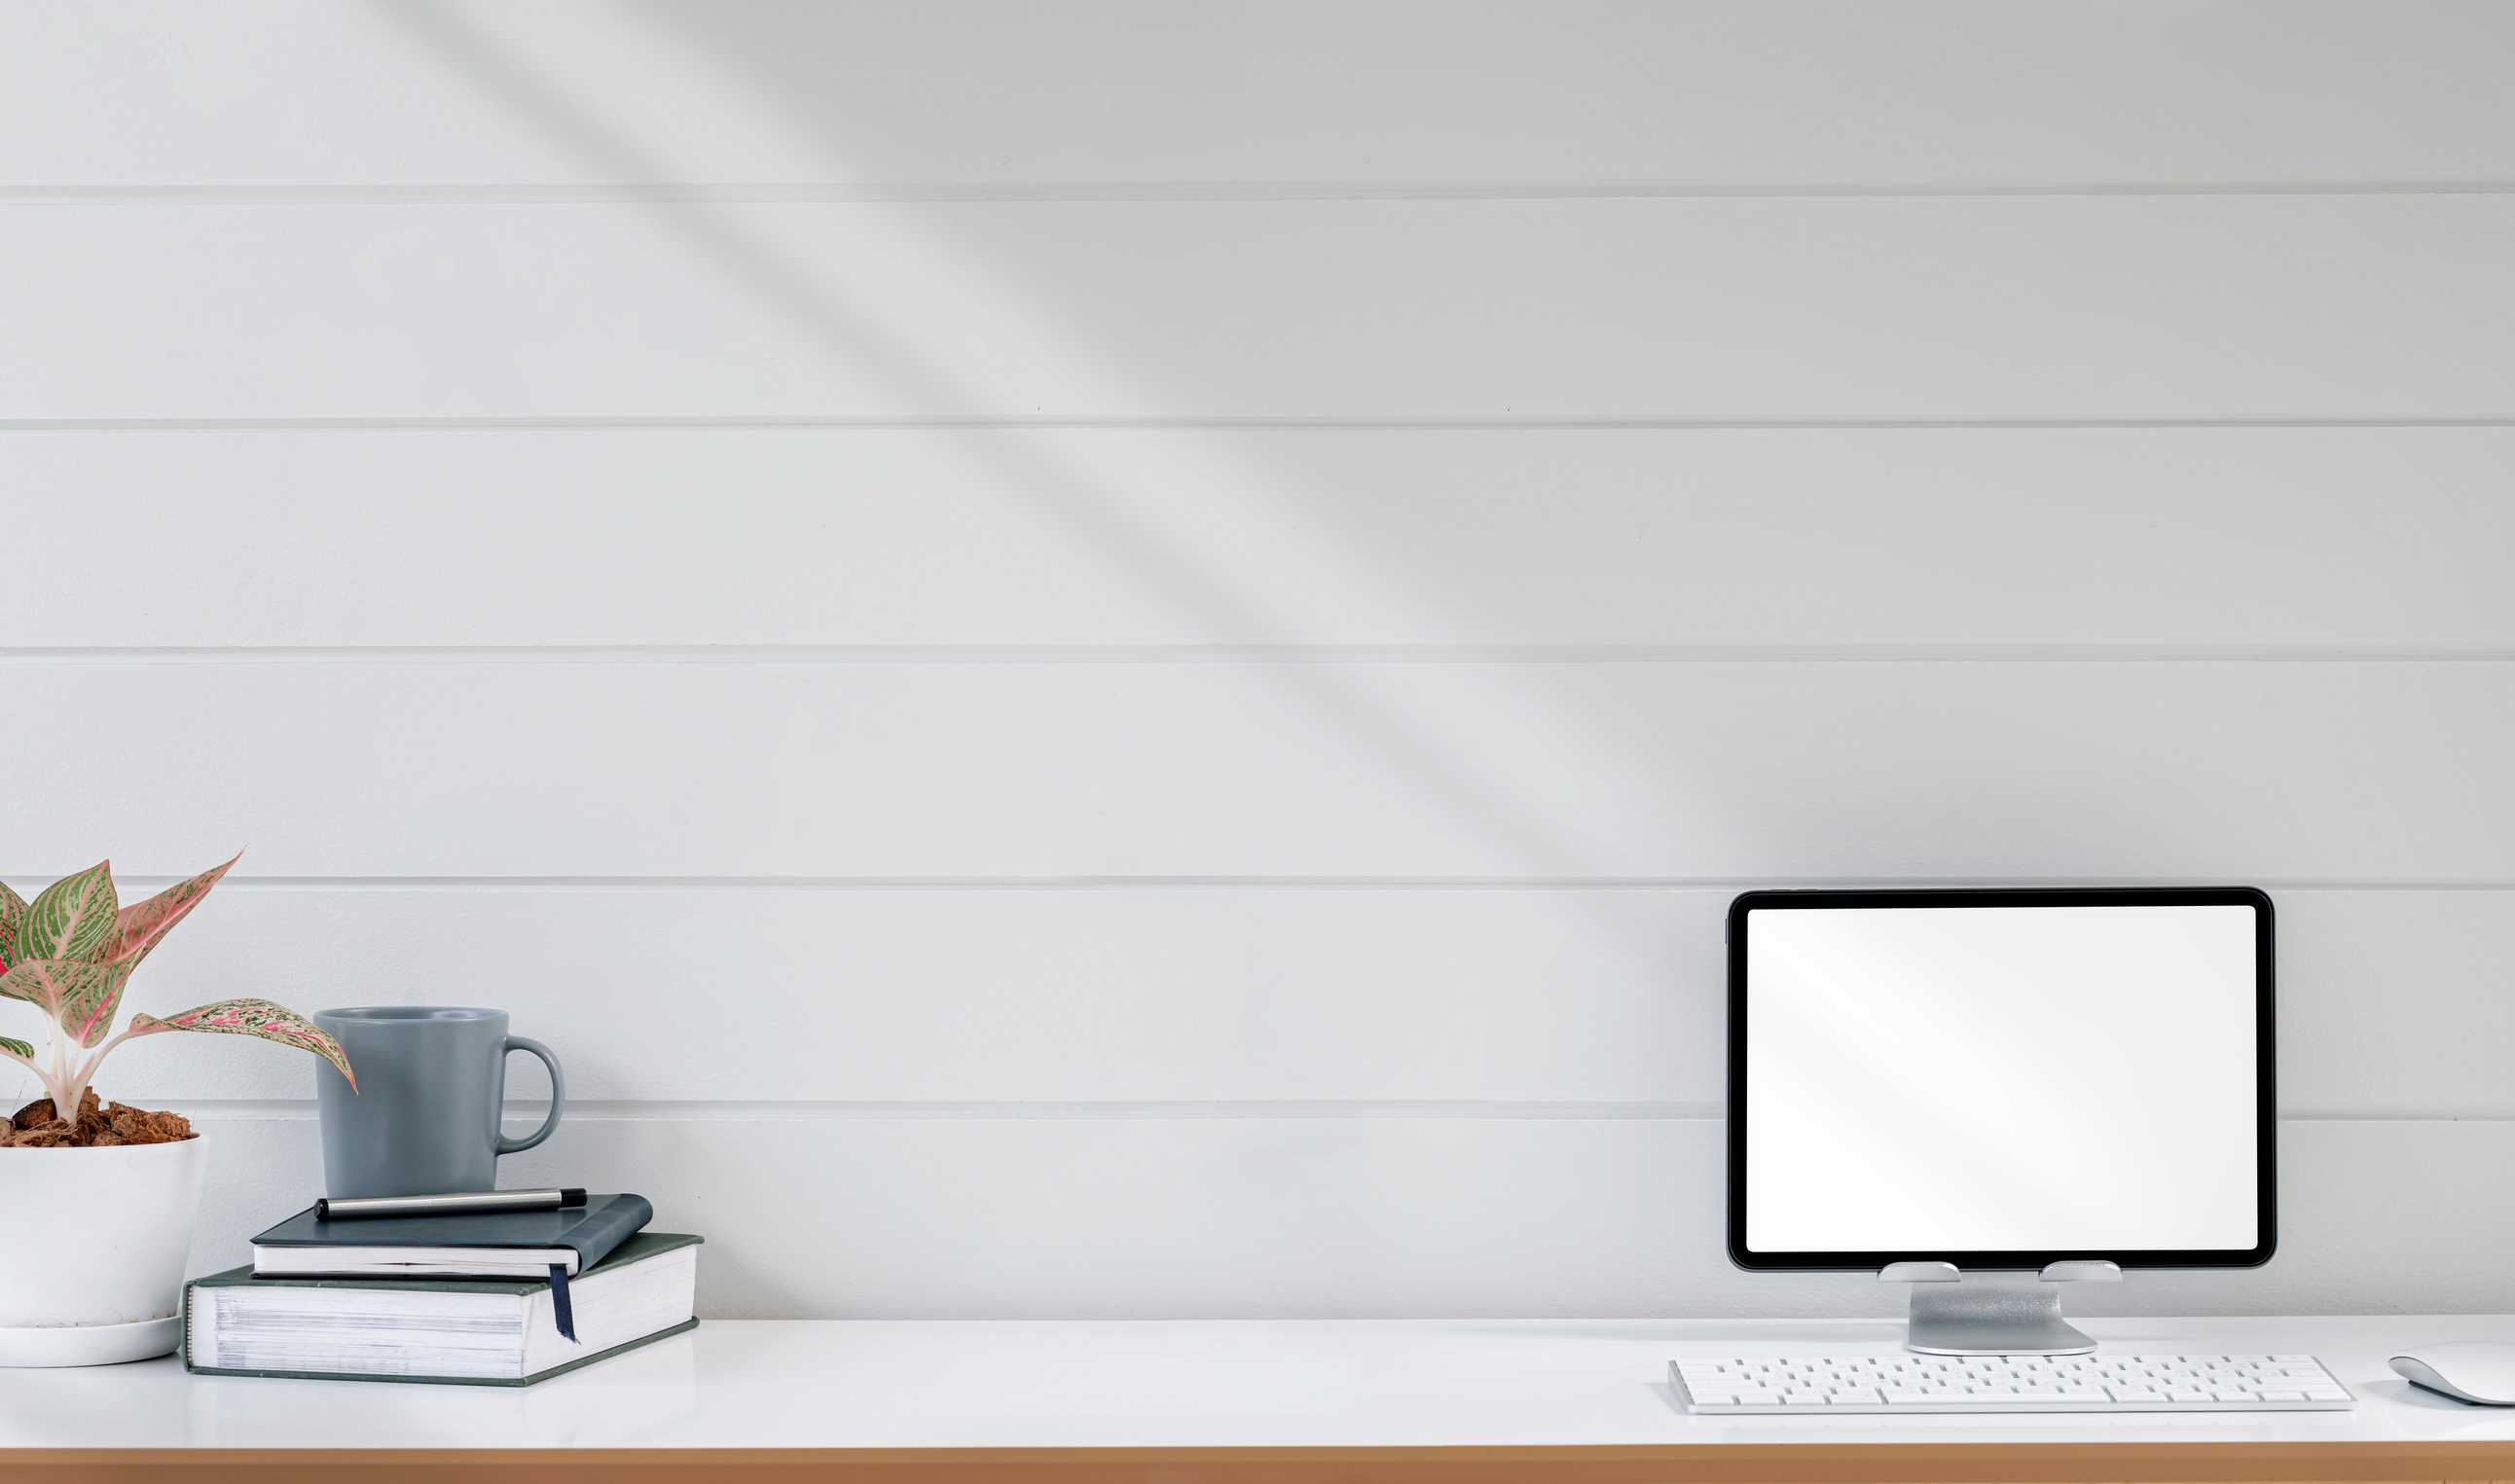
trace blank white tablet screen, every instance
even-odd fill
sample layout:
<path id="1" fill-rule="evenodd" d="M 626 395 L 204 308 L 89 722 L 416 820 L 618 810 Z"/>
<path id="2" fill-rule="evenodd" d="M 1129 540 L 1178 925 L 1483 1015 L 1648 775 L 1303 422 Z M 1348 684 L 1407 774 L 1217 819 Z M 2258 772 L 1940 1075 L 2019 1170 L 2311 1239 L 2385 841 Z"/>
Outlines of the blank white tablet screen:
<path id="1" fill-rule="evenodd" d="M 2258 1245 L 2255 924 L 2250 906 L 1758 908 L 1748 912 L 1746 1092 L 1746 1247 L 1755 1253 L 2005 1252 L 2250 1249 Z"/>

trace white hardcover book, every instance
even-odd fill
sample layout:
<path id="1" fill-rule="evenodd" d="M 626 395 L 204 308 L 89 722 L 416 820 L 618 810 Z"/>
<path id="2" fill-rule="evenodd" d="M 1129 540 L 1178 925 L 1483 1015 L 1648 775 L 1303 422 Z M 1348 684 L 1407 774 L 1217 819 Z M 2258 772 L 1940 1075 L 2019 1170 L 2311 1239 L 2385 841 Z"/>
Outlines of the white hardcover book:
<path id="1" fill-rule="evenodd" d="M 273 1279 L 241 1269 L 193 1282 L 186 1293 L 186 1369 L 200 1371 L 514 1383 L 527 1381 L 690 1324 L 694 1311 L 697 1239 L 647 1232 L 568 1284 L 576 1341 L 559 1334 L 552 1289 L 548 1281 L 450 1280 Z"/>

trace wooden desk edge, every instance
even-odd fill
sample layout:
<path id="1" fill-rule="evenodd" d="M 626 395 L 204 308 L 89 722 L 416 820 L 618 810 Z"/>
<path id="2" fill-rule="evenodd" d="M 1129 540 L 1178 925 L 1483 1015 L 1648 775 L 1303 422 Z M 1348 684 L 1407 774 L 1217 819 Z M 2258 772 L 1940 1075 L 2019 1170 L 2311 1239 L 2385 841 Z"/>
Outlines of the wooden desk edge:
<path id="1" fill-rule="evenodd" d="M 860 1484 L 2199 1484 L 2203 1481 L 2307 1484 L 2375 1481 L 2515 1480 L 2515 1442 L 2049 1444 L 1835 1444 L 1455 1447 L 760 1449 L 17 1449 L 0 1451 L 0 1479 L 67 1484 L 341 1484 L 456 1480 L 471 1484 L 781 1484 L 809 1480 Z"/>

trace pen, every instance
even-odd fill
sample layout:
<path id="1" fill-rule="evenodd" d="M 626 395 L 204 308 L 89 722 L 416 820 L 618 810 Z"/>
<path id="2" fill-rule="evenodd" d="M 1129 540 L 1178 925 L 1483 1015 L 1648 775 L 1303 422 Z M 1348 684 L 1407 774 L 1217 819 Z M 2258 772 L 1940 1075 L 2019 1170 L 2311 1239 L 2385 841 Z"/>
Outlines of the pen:
<path id="1" fill-rule="evenodd" d="M 464 1214 L 534 1212 L 585 1207 L 588 1192 L 581 1188 L 548 1188 L 544 1189 L 366 1198 L 317 1199 L 313 1210 L 318 1220 Z"/>

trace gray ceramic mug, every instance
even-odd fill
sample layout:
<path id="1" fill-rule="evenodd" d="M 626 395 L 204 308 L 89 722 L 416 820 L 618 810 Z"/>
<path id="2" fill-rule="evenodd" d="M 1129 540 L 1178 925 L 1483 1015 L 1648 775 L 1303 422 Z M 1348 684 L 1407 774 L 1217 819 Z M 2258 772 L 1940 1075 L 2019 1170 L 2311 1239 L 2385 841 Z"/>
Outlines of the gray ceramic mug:
<path id="1" fill-rule="evenodd" d="M 358 1079 L 356 1091 L 328 1061 L 316 1064 L 326 1194 L 334 1199 L 495 1190 L 497 1156 L 532 1148 L 548 1137 L 559 1122 L 565 1101 L 562 1072 L 553 1053 L 538 1042 L 508 1035 L 509 1015 L 497 1010 L 410 1006 L 344 1009 L 314 1012 L 313 1023 L 340 1041 Z M 547 1066 L 554 1095 L 542 1128 L 523 1139 L 503 1137 L 500 1128 L 507 1055 L 516 1050 L 536 1054 Z"/>

